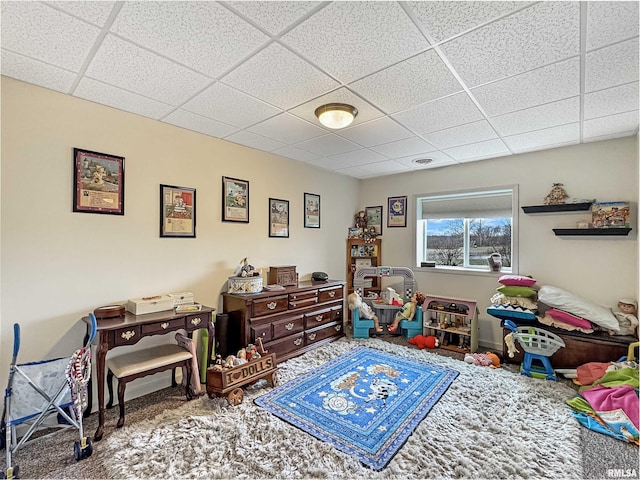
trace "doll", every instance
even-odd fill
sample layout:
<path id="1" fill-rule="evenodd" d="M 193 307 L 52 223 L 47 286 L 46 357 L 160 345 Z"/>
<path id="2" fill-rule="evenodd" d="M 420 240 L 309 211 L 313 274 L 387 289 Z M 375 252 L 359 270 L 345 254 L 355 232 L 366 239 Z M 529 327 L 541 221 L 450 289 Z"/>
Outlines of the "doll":
<path id="1" fill-rule="evenodd" d="M 376 333 L 382 333 L 383 331 L 379 324 L 379 320 L 377 316 L 373 311 L 370 305 L 362 301 L 362 299 L 358 293 L 354 291 L 353 293 L 349 294 L 348 299 L 348 306 L 350 310 L 360 309 L 359 310 L 360 317 L 373 320 Z"/>
<path id="2" fill-rule="evenodd" d="M 391 326 L 387 327 L 389 332 L 393 334 L 395 333 L 401 320 L 413 320 L 416 310 L 416 306 L 422 306 L 425 299 L 424 293 L 420 292 L 415 292 L 411 298 L 410 301 L 405 303 L 402 307 L 400 311 L 398 311 Z"/>
<path id="3" fill-rule="evenodd" d="M 610 331 L 610 335 L 630 335 L 637 336 L 637 330 L 639 323 L 637 316 L 637 304 L 635 300 L 627 299 L 619 299 L 617 306 L 618 310 L 613 312 L 618 322 L 620 329 L 618 332 Z"/>
<path id="4" fill-rule="evenodd" d="M 360 211 L 356 214 L 355 219 L 355 227 L 358 228 L 366 229 L 367 225 L 367 220 L 365 211 Z"/>

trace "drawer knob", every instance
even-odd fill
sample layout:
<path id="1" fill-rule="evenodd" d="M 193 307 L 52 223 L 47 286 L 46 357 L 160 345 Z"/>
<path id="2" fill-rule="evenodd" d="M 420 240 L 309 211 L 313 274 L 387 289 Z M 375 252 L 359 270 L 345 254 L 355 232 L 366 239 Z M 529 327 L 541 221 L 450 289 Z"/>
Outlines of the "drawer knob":
<path id="1" fill-rule="evenodd" d="M 341 331 L 342 327 L 341 325 L 337 325 L 334 327 L 337 332 Z"/>
<path id="2" fill-rule="evenodd" d="M 128 341 L 129 340 L 135 336 L 135 331 L 126 331 L 121 334 L 121 338 L 122 338 Z"/>
<path id="3" fill-rule="evenodd" d="M 162 322 L 164 323 L 160 323 L 162 324 L 160 325 L 162 329 L 167 329 L 169 327 L 169 323 L 167 322 Z"/>
<path id="4" fill-rule="evenodd" d="M 296 339 L 295 339 L 293 343 L 297 346 L 300 346 L 302 343 L 302 338 L 298 338 Z"/>
<path id="5" fill-rule="evenodd" d="M 318 315 L 314 318 L 316 318 L 316 321 L 321 322 L 323 319 L 323 315 Z"/>
<path id="6" fill-rule="evenodd" d="M 271 310 L 275 309 L 277 305 L 277 302 L 271 302 L 267 304 L 266 303 L 267 308 Z"/>
<path id="7" fill-rule="evenodd" d="M 288 330 L 292 330 L 294 326 L 294 323 L 289 323 L 285 325 L 285 328 Z"/>
<path id="8" fill-rule="evenodd" d="M 316 338 L 317 334 L 315 333 L 310 333 L 309 335 L 309 339 L 312 340 L 314 340 Z"/>
<path id="9" fill-rule="evenodd" d="M 200 324 L 202 320 L 201 319 L 200 317 L 195 317 L 197 318 L 192 318 L 191 321 L 192 325 L 196 326 Z"/>
<path id="10" fill-rule="evenodd" d="M 336 292 L 334 291 L 330 291 L 329 293 L 328 291 L 328 296 L 331 298 L 335 297 Z"/>

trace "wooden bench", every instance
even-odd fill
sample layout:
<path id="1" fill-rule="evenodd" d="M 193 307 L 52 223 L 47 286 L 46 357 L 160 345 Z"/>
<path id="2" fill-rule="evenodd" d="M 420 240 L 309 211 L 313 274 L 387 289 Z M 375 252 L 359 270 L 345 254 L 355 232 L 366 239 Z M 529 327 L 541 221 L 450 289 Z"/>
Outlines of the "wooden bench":
<path id="1" fill-rule="evenodd" d="M 106 363 L 107 371 L 107 385 L 109 393 L 108 409 L 113 407 L 113 377 L 118 378 L 118 398 L 120 414 L 117 424 L 118 429 L 123 426 L 125 414 L 124 399 L 126 384 L 133 380 L 167 370 L 172 370 L 178 367 L 185 367 L 187 372 L 186 387 L 186 394 L 187 400 L 191 400 L 193 396 L 189 387 L 192 373 L 192 354 L 188 351 L 176 344 L 168 344 L 135 351 L 107 359 Z"/>

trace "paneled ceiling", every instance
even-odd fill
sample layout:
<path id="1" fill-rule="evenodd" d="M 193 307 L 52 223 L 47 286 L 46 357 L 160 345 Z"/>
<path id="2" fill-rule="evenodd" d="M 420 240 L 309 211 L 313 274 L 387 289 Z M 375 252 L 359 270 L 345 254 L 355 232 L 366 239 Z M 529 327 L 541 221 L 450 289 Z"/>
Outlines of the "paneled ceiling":
<path id="1" fill-rule="evenodd" d="M 365 178 L 438 167 L 629 135 L 638 133 L 639 27 L 638 2 L 452 2 L 304 2 L 233 2 L 92 2 L 88 1 L 24 2 L 2 1 L 1 36 L 3 75 L 184 128 L 358 178 Z M 360 111 L 351 127 L 336 131 L 320 126 L 313 112 L 319 105 L 336 102 L 349 103 Z M 430 163 L 415 163 L 419 159 L 431 159 Z"/>

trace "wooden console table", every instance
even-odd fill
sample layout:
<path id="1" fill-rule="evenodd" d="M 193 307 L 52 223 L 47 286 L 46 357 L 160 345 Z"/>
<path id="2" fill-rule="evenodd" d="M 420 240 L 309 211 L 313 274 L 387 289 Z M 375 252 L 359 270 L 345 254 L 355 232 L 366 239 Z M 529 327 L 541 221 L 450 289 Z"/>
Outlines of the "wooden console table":
<path id="1" fill-rule="evenodd" d="M 100 440 L 103 436 L 105 413 L 104 391 L 105 387 L 105 359 L 108 351 L 119 346 L 133 345 L 139 342 L 141 338 L 183 330 L 189 333 L 199 329 L 208 328 L 208 352 L 212 352 L 215 331 L 212 314 L 216 309 L 204 306 L 200 312 L 185 314 L 177 314 L 173 310 L 141 315 L 134 315 L 128 312 L 119 317 L 102 319 L 97 321 L 97 343 L 95 359 L 99 415 L 98 427 L 93 438 L 94 442 Z M 91 412 L 92 398 L 92 379 L 88 387 L 88 404 L 87 415 Z M 87 333 L 85 337 L 85 343 L 88 337 L 91 323 L 91 319 L 87 316 L 82 319 L 87 325 Z"/>

